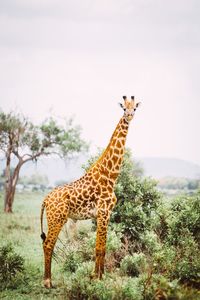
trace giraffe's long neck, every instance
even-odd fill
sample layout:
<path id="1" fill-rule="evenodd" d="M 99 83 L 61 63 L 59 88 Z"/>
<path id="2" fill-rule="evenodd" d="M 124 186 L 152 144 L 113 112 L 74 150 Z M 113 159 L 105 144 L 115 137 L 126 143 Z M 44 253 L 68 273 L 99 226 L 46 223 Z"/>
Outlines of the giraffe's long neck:
<path id="1" fill-rule="evenodd" d="M 123 157 L 124 155 L 126 138 L 128 131 L 129 125 L 125 119 L 126 118 L 122 117 L 119 122 L 115 129 L 113 134 L 107 147 L 98 161 L 94 164 L 93 168 L 96 168 L 101 175 L 105 176 L 109 179 L 111 179 L 114 183 L 116 179 L 119 174 L 122 163 Z"/>

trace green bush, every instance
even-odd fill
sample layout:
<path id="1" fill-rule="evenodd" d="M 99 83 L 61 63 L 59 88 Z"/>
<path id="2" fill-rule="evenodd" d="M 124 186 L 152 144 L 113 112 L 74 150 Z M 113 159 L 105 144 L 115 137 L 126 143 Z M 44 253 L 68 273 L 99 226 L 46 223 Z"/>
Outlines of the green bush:
<path id="1" fill-rule="evenodd" d="M 0 289 L 6 289 L 4 288 L 10 287 L 14 288 L 17 275 L 23 272 L 24 270 L 24 259 L 19 255 L 15 253 L 14 249 L 11 244 L 7 244 L 9 245 L 2 246 L 0 249 Z"/>
<path id="2" fill-rule="evenodd" d="M 185 283 L 196 286 L 200 283 L 200 258 L 199 254 L 200 250 L 200 192 L 198 192 L 191 196 L 182 195 L 175 198 L 171 200 L 167 208 L 165 208 L 165 212 L 166 216 L 165 220 L 167 224 L 168 231 L 163 241 L 164 245 L 161 249 L 164 249 L 164 253 L 163 264 L 165 263 L 169 275 L 170 273 L 170 278 L 174 279 L 176 278 Z M 171 268 L 169 264 L 171 258 Z M 170 258 L 170 253 L 173 254 Z"/>
<path id="3" fill-rule="evenodd" d="M 192 196 L 187 196 L 183 195 L 176 198 L 171 201 L 170 212 L 171 212 L 168 217 L 168 221 L 169 231 L 168 240 L 171 244 L 178 245 L 181 240 L 181 236 L 186 234 L 190 232 L 199 245 L 200 247 L 200 191 Z"/>
<path id="4" fill-rule="evenodd" d="M 156 252 L 157 252 L 162 248 L 162 244 L 159 241 L 157 234 L 152 230 L 151 231 L 147 230 L 142 234 L 140 236 L 141 242 L 143 246 L 143 249 L 150 255 L 151 255 Z"/>
<path id="5" fill-rule="evenodd" d="M 165 276 L 170 277 L 173 279 L 178 278 L 171 275 L 174 274 L 174 268 L 176 265 L 176 250 L 174 247 L 170 247 L 167 245 L 166 244 L 162 244 L 159 248 L 155 249 L 155 251 L 151 253 L 151 255 L 149 258 L 149 262 L 151 265 L 152 271 L 157 274 L 165 274 Z"/>
<path id="6" fill-rule="evenodd" d="M 67 292 L 69 299 L 88 299 L 88 292 L 89 294 L 88 288 L 90 288 L 91 276 L 93 268 L 93 263 L 89 262 L 91 263 L 83 263 L 76 271 L 72 277 L 71 275 L 70 282 L 67 283 Z"/>
<path id="7" fill-rule="evenodd" d="M 144 272 L 147 262 L 146 264 L 146 259 L 144 254 L 142 253 L 135 253 L 132 255 L 128 255 L 123 258 L 120 265 L 120 269 L 123 275 L 127 275 L 133 277 L 138 277 L 140 273 Z"/>
<path id="8" fill-rule="evenodd" d="M 142 171 L 138 164 L 133 161 L 130 150 L 126 150 L 122 166 L 122 168 L 115 187 L 115 193 L 117 197 L 118 201 L 116 206 L 111 216 L 111 225 L 114 223 L 121 223 L 122 227 L 122 232 L 123 236 L 133 243 L 132 244 L 129 251 L 134 251 L 139 250 L 142 246 L 141 235 L 147 230 L 151 230 L 154 226 L 154 222 L 156 214 L 156 210 L 159 204 L 160 200 L 160 195 L 156 189 L 156 182 L 151 179 L 142 177 Z"/>
<path id="9" fill-rule="evenodd" d="M 121 240 L 121 234 L 120 232 L 116 232 L 112 230 L 109 229 L 108 231 L 107 238 L 106 248 L 106 252 L 109 253 L 117 251 L 121 248 L 122 245 Z"/>
<path id="10" fill-rule="evenodd" d="M 68 252 L 66 255 L 64 264 L 63 265 L 63 271 L 74 273 L 78 268 L 83 261 L 82 257 L 81 256 L 78 252 Z"/>
<path id="11" fill-rule="evenodd" d="M 176 255 L 175 259 L 173 263 L 174 267 L 172 272 L 171 277 L 176 278 L 177 278 L 183 283 L 185 283 L 189 285 L 199 286 L 200 284 L 200 254 L 199 256 L 200 251 L 199 247 L 197 243 L 194 239 L 190 232 L 184 236 L 180 236 L 179 246 L 175 247 Z"/>
<path id="12" fill-rule="evenodd" d="M 91 279 L 91 275 L 93 267 L 91 263 L 85 263 L 78 268 L 75 274 L 71 278 L 69 283 L 68 281 L 67 294 L 70 299 L 79 299 L 102 300 L 110 300 L 108 299 L 119 300 L 129 299 L 136 300 L 143 300 L 142 296 L 143 286 L 141 281 L 137 278 L 133 278 L 121 277 L 114 275 L 109 276 L 106 274 L 104 275 L 102 280 L 98 280 Z"/>
<path id="13" fill-rule="evenodd" d="M 141 280 L 138 278 L 126 278 L 126 279 L 123 285 L 122 284 L 121 295 L 121 299 L 124 300 L 124 299 L 131 300 L 142 300 L 144 299 L 143 294 L 143 285 L 141 284 Z M 116 297 L 116 300 L 120 298 L 118 298 Z"/>
<path id="14" fill-rule="evenodd" d="M 145 274 L 139 278 L 140 280 L 143 284 L 143 299 L 148 300 L 181 300 L 199 300 L 199 294 L 198 290 L 192 289 L 190 289 L 186 286 L 180 285 L 179 281 L 177 279 L 173 280 L 171 280 L 165 276 L 161 274 Z"/>
<path id="15" fill-rule="evenodd" d="M 147 300 L 152 300 L 159 299 L 168 300 L 183 299 L 181 298 L 180 297 L 180 290 L 181 290 L 177 280 L 171 281 L 167 278 L 160 274 L 149 274 L 151 275 L 146 275 L 142 278 L 144 286 L 144 292 L 143 290 L 144 299 Z"/>

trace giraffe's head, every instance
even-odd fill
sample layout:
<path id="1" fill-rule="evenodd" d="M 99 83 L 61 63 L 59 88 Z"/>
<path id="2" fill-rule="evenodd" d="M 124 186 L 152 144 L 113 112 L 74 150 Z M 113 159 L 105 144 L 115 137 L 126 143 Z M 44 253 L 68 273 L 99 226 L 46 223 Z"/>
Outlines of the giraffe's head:
<path id="1" fill-rule="evenodd" d="M 124 101 L 123 105 L 121 102 L 120 105 L 123 108 L 124 112 L 124 116 L 127 122 L 130 122 L 133 118 L 134 115 L 137 108 L 140 104 L 140 102 L 136 102 L 133 95 L 132 97 L 131 95 L 131 99 L 130 100 L 125 96 L 123 96 Z"/>

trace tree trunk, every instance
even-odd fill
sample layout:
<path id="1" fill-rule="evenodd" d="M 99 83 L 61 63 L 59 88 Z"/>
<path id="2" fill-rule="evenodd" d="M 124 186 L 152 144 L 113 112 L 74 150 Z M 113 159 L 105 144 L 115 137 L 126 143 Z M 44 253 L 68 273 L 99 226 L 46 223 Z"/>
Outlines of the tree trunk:
<path id="1" fill-rule="evenodd" d="M 10 176 L 10 178 L 6 178 L 5 189 L 4 209 L 4 212 L 7 213 L 12 213 L 12 210 L 14 199 L 16 189 L 16 185 L 19 177 L 19 173 L 22 163 L 18 163 L 18 164 L 15 169 L 13 175 Z"/>
<path id="2" fill-rule="evenodd" d="M 12 184 L 9 184 L 6 188 L 5 194 L 4 207 L 4 212 L 7 213 L 12 213 L 12 208 L 14 199 L 15 191 L 15 186 L 13 189 Z"/>

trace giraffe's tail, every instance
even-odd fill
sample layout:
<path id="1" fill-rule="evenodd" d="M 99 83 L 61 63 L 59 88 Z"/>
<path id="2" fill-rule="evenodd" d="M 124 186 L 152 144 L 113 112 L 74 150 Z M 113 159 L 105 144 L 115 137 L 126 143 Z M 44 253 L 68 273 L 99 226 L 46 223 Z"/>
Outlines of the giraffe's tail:
<path id="1" fill-rule="evenodd" d="M 46 235 L 43 230 L 43 215 L 45 207 L 45 201 L 44 201 L 41 208 L 41 213 L 40 217 L 41 225 L 41 235 L 40 236 L 43 241 L 44 242 L 46 238 Z"/>

